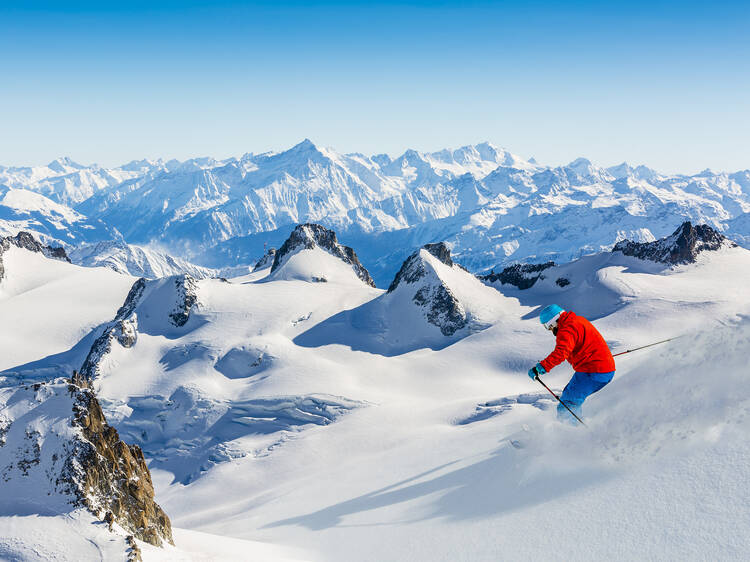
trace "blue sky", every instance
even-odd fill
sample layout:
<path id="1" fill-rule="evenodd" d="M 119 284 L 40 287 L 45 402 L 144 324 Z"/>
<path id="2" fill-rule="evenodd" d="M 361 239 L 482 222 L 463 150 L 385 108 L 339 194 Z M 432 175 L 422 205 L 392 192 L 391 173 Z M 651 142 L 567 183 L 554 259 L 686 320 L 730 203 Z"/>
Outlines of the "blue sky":
<path id="1" fill-rule="evenodd" d="M 725 170 L 750 169 L 750 2 L 642 2 L 196 2 L 10 2 L 0 3 L 0 164 L 41 164 L 63 154 L 85 163 L 112 165 L 140 157 L 226 156 L 286 148 L 306 137 L 343 152 L 398 153 L 409 147 L 427 151 L 488 140 L 543 163 L 560 164 L 584 155 L 599 164 L 643 163 L 665 171 L 695 172 L 706 167 Z"/>

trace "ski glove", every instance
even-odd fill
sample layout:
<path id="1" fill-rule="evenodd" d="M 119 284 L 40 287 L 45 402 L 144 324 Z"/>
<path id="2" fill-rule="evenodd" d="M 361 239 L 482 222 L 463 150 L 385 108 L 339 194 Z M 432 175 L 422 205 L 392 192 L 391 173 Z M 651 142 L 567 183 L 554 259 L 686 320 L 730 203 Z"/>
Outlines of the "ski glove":
<path id="1" fill-rule="evenodd" d="M 547 373 L 543 366 L 539 363 L 538 362 L 535 366 L 528 371 L 528 376 L 533 380 L 535 380 L 537 376 L 540 376 Z"/>

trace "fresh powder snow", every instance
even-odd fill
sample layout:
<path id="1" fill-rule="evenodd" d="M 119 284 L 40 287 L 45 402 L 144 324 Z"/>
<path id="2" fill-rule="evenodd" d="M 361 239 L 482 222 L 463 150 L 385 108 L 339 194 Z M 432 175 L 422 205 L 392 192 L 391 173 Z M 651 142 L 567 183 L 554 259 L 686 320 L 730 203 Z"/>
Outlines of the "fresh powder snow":
<path id="1" fill-rule="evenodd" d="M 125 531 L 115 525 L 112 531 L 89 511 L 44 498 L 51 481 L 24 451 L 29 430 L 41 436 L 40 463 L 53 458 L 53 445 L 71 437 L 64 393 L 39 394 L 35 420 L 21 414 L 34 404 L 11 399 L 19 386 L 70 375 L 74 368 L 89 374 L 106 418 L 125 442 L 143 449 L 155 487 L 155 499 L 172 520 L 175 545 L 154 546 L 134 540 L 144 560 L 309 560 L 684 559 L 742 559 L 750 546 L 747 477 L 750 400 L 742 394 L 750 336 L 750 297 L 744 284 L 750 273 L 750 251 L 729 244 L 699 251 L 693 263 L 670 264 L 607 251 L 539 270 L 527 288 L 472 276 L 444 244 L 414 248 L 386 290 L 370 286 L 334 245 L 295 245 L 278 263 L 231 279 L 199 279 L 185 273 L 142 281 L 104 267 L 82 267 L 13 245 L 4 252 L 0 307 L 5 317 L 0 417 L 0 478 L 23 478 L 23 466 L 30 466 L 37 504 L 0 503 L 0 556 L 25 560 L 124 559 L 133 548 Z M 555 339 L 538 324 L 538 310 L 551 301 L 591 318 L 615 353 L 675 336 L 671 342 L 618 357 L 615 381 L 583 404 L 588 430 L 556 423 L 553 398 L 525 375 L 527 369 L 551 350 Z M 561 365 L 544 379 L 558 393 L 573 372 Z"/>

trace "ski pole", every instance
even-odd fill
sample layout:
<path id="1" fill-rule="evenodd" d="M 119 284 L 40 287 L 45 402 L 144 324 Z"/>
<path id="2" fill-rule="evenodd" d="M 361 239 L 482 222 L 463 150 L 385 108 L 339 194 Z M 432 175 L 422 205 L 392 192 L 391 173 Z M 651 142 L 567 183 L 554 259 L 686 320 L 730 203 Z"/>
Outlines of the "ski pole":
<path id="1" fill-rule="evenodd" d="M 625 351 L 617 353 L 612 355 L 614 357 L 636 351 L 653 346 L 672 341 L 683 336 L 678 336 L 671 338 L 650 344 L 639 347 Z"/>
<path id="2" fill-rule="evenodd" d="M 587 426 L 559 397 L 540 379 L 538 375 L 534 378 L 551 394 L 557 399 L 559 403 L 563 405 L 575 418 L 579 422 L 584 426 L 587 427 Z"/>

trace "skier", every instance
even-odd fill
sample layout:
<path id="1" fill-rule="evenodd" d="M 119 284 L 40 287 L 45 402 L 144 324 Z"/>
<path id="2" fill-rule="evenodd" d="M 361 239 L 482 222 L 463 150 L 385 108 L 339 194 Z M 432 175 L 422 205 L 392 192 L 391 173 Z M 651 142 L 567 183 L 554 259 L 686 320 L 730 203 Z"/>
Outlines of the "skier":
<path id="1" fill-rule="evenodd" d="M 573 367 L 575 373 L 564 389 L 560 399 L 577 415 L 581 418 L 581 407 L 585 399 L 602 388 L 612 380 L 615 372 L 615 362 L 605 341 L 601 335 L 587 319 L 565 310 L 554 303 L 544 308 L 540 314 L 540 323 L 556 336 L 556 345 L 554 350 L 544 359 L 529 370 L 528 375 L 533 380 L 546 373 L 566 359 Z M 557 405 L 558 420 L 578 424 L 562 404 Z"/>

